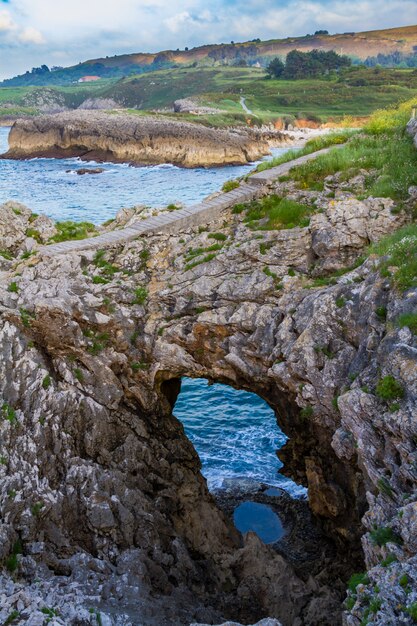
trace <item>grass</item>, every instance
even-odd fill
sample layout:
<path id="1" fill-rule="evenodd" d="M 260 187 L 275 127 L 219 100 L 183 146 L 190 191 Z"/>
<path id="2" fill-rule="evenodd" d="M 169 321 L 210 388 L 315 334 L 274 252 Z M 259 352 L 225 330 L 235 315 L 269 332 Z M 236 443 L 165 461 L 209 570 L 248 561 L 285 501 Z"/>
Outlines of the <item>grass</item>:
<path id="1" fill-rule="evenodd" d="M 89 222 L 83 222 L 63 221 L 55 223 L 58 233 L 51 238 L 51 242 L 62 242 L 72 240 L 81 240 L 97 233 L 95 225 Z"/>
<path id="2" fill-rule="evenodd" d="M 245 216 L 244 220 L 250 228 L 262 230 L 277 230 L 308 226 L 309 222 L 309 215 L 312 213 L 313 209 L 303 204 L 275 195 L 271 195 L 259 200 L 242 205 L 237 205 L 234 209 L 234 213 L 245 212 Z M 263 220 L 261 225 L 260 220 Z"/>
<path id="3" fill-rule="evenodd" d="M 146 301 L 148 296 L 148 292 L 146 288 L 139 286 L 141 287 L 137 287 L 134 291 L 134 298 L 132 302 L 134 304 L 143 305 Z"/>
<path id="4" fill-rule="evenodd" d="M 417 313 L 406 313 L 399 316 L 397 320 L 397 324 L 400 328 L 407 327 L 411 330 L 412 333 L 417 335 Z"/>
<path id="5" fill-rule="evenodd" d="M 1 411 L 1 416 L 12 424 L 16 424 L 17 423 L 17 419 L 15 410 L 8 403 L 4 403 L 2 406 Z"/>
<path id="6" fill-rule="evenodd" d="M 6 560 L 5 564 L 7 569 L 10 573 L 14 573 L 17 569 L 18 565 L 18 555 L 22 554 L 22 545 L 19 540 L 14 543 L 11 554 Z"/>
<path id="7" fill-rule="evenodd" d="M 215 258 L 217 254 L 213 253 L 212 253 L 207 255 L 200 259 L 190 263 L 187 263 L 184 268 L 184 271 L 187 271 L 201 264 L 209 262 Z"/>
<path id="8" fill-rule="evenodd" d="M 394 284 L 401 292 L 413 287 L 417 287 L 417 224 L 414 223 L 406 226 L 385 237 L 377 243 L 370 247 L 369 252 L 384 258 L 380 265 L 380 270 L 383 276 L 391 277 Z"/>
<path id="9" fill-rule="evenodd" d="M 354 135 L 353 131 L 344 130 L 344 131 L 334 132 L 311 139 L 310 139 L 302 149 L 293 149 L 280 156 L 270 160 L 260 163 L 257 167 L 258 172 L 266 170 L 271 168 L 291 161 L 295 159 L 335 145 L 342 144 L 349 140 Z"/>
<path id="10" fill-rule="evenodd" d="M 240 185 L 239 181 L 235 180 L 229 180 L 224 183 L 222 187 L 222 191 L 227 193 L 239 187 Z"/>
<path id="11" fill-rule="evenodd" d="M 19 288 L 16 282 L 11 282 L 9 285 L 7 290 L 12 293 L 17 293 L 19 292 Z"/>
<path id="12" fill-rule="evenodd" d="M 352 575 L 348 582 L 348 589 L 353 593 L 355 593 L 358 585 L 366 585 L 370 583 L 368 576 L 366 572 L 362 572 L 364 573 L 356 573 Z"/>
<path id="13" fill-rule="evenodd" d="M 89 341 L 87 349 L 90 354 L 94 356 L 98 355 L 100 352 L 106 348 L 110 340 L 110 335 L 106 332 L 96 332 L 90 329 L 85 329 L 83 332 L 84 335 Z"/>
<path id="14" fill-rule="evenodd" d="M 208 236 L 209 239 L 213 239 L 217 241 L 223 241 L 227 240 L 227 235 L 223 233 L 212 233 L 208 234 Z"/>
<path id="15" fill-rule="evenodd" d="M 373 543 L 381 547 L 389 543 L 401 544 L 402 542 L 401 538 L 394 532 L 392 528 L 388 527 L 378 527 L 370 531 L 370 536 Z"/>
<path id="16" fill-rule="evenodd" d="M 405 393 L 404 389 L 400 383 L 391 375 L 387 375 L 378 381 L 376 388 L 376 395 L 380 398 L 384 400 L 392 400 L 396 399 L 403 398 Z"/>
<path id="17" fill-rule="evenodd" d="M 366 182 L 366 196 L 381 197 L 389 197 L 399 201 L 408 198 L 408 187 L 417 184 L 417 152 L 413 146 L 412 139 L 401 130 L 388 136 L 381 134 L 363 134 L 354 136 L 341 148 L 319 156 L 315 159 L 291 169 L 289 175 L 294 180 L 304 189 L 319 189 L 323 187 L 325 178 L 340 172 L 346 173 L 345 179 L 353 178 L 361 169 L 376 170 L 376 175 L 368 176 Z"/>
<path id="18" fill-rule="evenodd" d="M 413 620 L 413 621 L 417 623 L 417 602 L 415 602 L 410 605 L 406 607 L 406 611 L 410 616 Z"/>

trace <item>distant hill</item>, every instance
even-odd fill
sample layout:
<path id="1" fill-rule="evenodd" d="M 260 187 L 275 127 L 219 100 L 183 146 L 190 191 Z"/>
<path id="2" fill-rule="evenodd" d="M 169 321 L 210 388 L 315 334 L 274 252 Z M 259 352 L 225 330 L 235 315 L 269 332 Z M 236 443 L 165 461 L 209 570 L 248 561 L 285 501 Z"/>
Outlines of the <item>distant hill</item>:
<path id="1" fill-rule="evenodd" d="M 119 78 L 162 69 L 167 69 L 185 66 L 201 66 L 205 67 L 242 64 L 266 66 L 271 59 L 276 56 L 285 57 L 290 51 L 295 49 L 306 52 L 314 49 L 333 50 L 359 61 L 380 55 L 391 56 L 394 52 L 405 56 L 417 53 L 417 25 L 357 33 L 352 32 L 332 35 L 326 34 L 326 31 L 318 31 L 312 35 L 265 41 L 258 39 L 242 43 L 206 45 L 188 50 L 169 50 L 156 53 L 139 53 L 92 59 L 68 68 L 54 68 L 51 72 L 46 65 L 11 79 L 3 81 L 2 86 L 63 85 L 77 82 L 85 77 L 96 78 Z"/>

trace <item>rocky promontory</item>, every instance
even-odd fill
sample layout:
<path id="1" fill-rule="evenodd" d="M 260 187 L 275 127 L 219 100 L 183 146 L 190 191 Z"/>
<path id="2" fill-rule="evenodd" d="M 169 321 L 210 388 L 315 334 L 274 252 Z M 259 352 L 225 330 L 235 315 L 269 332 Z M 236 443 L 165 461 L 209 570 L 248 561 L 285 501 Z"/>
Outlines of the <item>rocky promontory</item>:
<path id="1" fill-rule="evenodd" d="M 186 167 L 204 167 L 231 164 L 245 164 L 256 160 L 269 153 L 269 144 L 267 139 L 249 129 L 241 129 L 229 130 L 208 128 L 200 124 L 178 121 L 161 117 L 144 116 L 136 114 L 116 113 L 112 114 L 96 111 L 77 111 L 42 116 L 30 119 L 16 121 L 11 130 L 9 137 L 9 150 L 5 158 L 24 159 L 38 157 L 52 157 L 57 158 L 78 157 L 84 160 L 127 162 L 135 164 L 153 164 L 170 163 Z"/>

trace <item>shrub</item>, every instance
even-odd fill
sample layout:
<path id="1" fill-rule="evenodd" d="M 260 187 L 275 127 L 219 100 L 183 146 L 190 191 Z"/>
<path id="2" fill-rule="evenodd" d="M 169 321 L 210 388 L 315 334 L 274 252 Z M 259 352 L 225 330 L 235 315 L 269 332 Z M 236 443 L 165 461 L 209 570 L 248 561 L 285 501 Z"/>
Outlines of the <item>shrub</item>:
<path id="1" fill-rule="evenodd" d="M 22 553 L 22 545 L 20 541 L 19 540 L 14 543 L 12 550 L 12 552 L 8 558 L 7 558 L 5 563 L 6 567 L 10 573 L 12 573 L 16 571 L 18 563 L 18 558 L 17 560 L 18 555 Z"/>
<path id="2" fill-rule="evenodd" d="M 351 576 L 348 582 L 348 589 L 353 593 L 355 593 L 358 585 L 366 585 L 370 583 L 368 576 L 366 572 L 362 572 L 364 573 L 356 573 Z"/>
<path id="3" fill-rule="evenodd" d="M 148 294 L 147 289 L 143 287 L 137 287 L 134 291 L 134 295 L 133 304 L 143 305 L 146 301 Z"/>
<path id="4" fill-rule="evenodd" d="M 417 286 L 417 224 L 411 224 L 400 229 L 391 235 L 386 236 L 376 244 L 370 247 L 369 252 L 386 258 L 380 263 L 380 272 L 382 276 L 391 277 L 391 274 L 388 268 L 394 267 L 392 279 L 396 287 L 403 291 Z"/>
<path id="5" fill-rule="evenodd" d="M 397 323 L 400 328 L 407 327 L 410 329 L 413 334 L 417 334 L 417 313 L 407 313 L 400 315 L 397 321 Z"/>
<path id="6" fill-rule="evenodd" d="M 405 608 L 406 612 L 410 615 L 414 622 L 417 622 L 417 602 L 415 602 Z"/>
<path id="7" fill-rule="evenodd" d="M 19 288 L 16 282 L 11 282 L 8 287 L 8 291 L 12 293 L 17 293 L 19 292 Z"/>
<path id="8" fill-rule="evenodd" d="M 388 543 L 392 543 L 401 544 L 402 542 L 401 538 L 394 532 L 392 528 L 388 527 L 377 527 L 370 531 L 370 536 L 373 543 L 381 547 L 386 545 Z"/>
<path id="9" fill-rule="evenodd" d="M 42 386 L 45 390 L 46 389 L 51 385 L 51 377 L 48 373 L 44 378 L 42 382 Z"/>
<path id="10" fill-rule="evenodd" d="M 380 306 L 375 309 L 375 312 L 378 318 L 382 319 L 380 320 L 385 320 L 387 315 L 387 308 L 383 306 Z"/>
<path id="11" fill-rule="evenodd" d="M 229 180 L 224 183 L 222 187 L 222 191 L 227 193 L 239 187 L 240 186 L 240 182 L 236 180 Z"/>
<path id="12" fill-rule="evenodd" d="M 246 205 L 242 205 L 246 213 L 245 221 L 249 227 L 261 230 L 273 230 L 290 229 L 298 226 L 303 227 L 308 226 L 309 222 L 309 216 L 313 210 L 312 208 L 292 200 L 275 195 L 270 195 L 258 201 L 254 201 Z M 261 219 L 265 221 L 262 225 L 258 224 Z"/>
<path id="13" fill-rule="evenodd" d="M 8 421 L 12 424 L 15 424 L 17 421 L 16 413 L 13 407 L 11 407 L 8 403 L 4 403 L 2 406 L 1 413 L 2 417 Z"/>
<path id="14" fill-rule="evenodd" d="M 223 233 L 210 233 L 208 236 L 208 238 L 213 239 L 217 241 L 224 241 L 227 239 L 227 235 L 226 235 Z"/>
<path id="15" fill-rule="evenodd" d="M 387 375 L 378 381 L 376 388 L 376 395 L 380 398 L 384 400 L 392 400 L 402 398 L 404 397 L 404 389 L 400 383 L 391 375 Z"/>
<path id="16" fill-rule="evenodd" d="M 71 240 L 81 240 L 97 233 L 95 225 L 89 222 L 84 222 L 64 221 L 62 222 L 57 222 L 56 226 L 58 233 L 51 238 L 51 241 L 56 242 L 61 242 Z"/>
<path id="17" fill-rule="evenodd" d="M 176 211 L 181 209 L 181 207 L 173 203 L 171 203 L 167 205 L 167 210 L 171 212 Z"/>
<path id="18" fill-rule="evenodd" d="M 92 279 L 93 284 L 106 284 L 110 281 L 109 280 L 101 276 L 97 275 L 94 275 Z"/>
<path id="19" fill-rule="evenodd" d="M 393 489 L 388 481 L 385 477 L 381 477 L 377 482 L 377 485 L 380 492 L 390 497 L 391 497 L 393 493 Z"/>
<path id="20" fill-rule="evenodd" d="M 314 411 L 312 406 L 309 406 L 302 408 L 300 412 L 300 416 L 303 418 L 307 418 L 312 416 L 314 412 Z"/>

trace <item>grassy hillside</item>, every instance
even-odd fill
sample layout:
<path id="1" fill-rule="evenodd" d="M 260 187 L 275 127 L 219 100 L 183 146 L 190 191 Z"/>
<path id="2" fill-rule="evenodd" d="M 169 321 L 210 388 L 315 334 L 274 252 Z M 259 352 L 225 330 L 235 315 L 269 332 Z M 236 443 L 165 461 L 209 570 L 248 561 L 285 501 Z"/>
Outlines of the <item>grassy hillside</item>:
<path id="1" fill-rule="evenodd" d="M 283 116 L 316 117 L 325 122 L 329 117 L 358 116 L 369 116 L 375 109 L 405 101 L 417 92 L 417 72 L 406 70 L 390 70 L 351 68 L 343 72 L 340 77 L 332 80 L 302 80 L 298 81 L 266 80 L 263 69 L 222 67 L 218 68 L 187 68 L 161 71 L 119 81 L 108 85 L 101 93 L 103 97 L 111 97 L 127 108 L 152 109 L 171 108 L 177 98 L 192 97 L 202 104 L 212 106 L 228 113 L 246 117 L 239 100 L 244 96 L 247 105 L 261 121 L 273 120 Z"/>
<path id="2" fill-rule="evenodd" d="M 200 104 L 222 110 L 218 115 L 193 116 L 188 114 L 175 114 L 176 118 L 189 119 L 208 125 L 219 126 L 252 123 L 274 122 L 281 118 L 299 118 L 319 122 L 342 119 L 347 116 L 360 117 L 368 116 L 377 109 L 402 102 L 417 94 L 417 71 L 354 67 L 344 69 L 340 74 L 323 79 L 295 80 L 265 80 L 265 71 L 260 68 L 241 68 L 223 66 L 219 67 L 178 68 L 153 72 L 119 80 L 111 79 L 99 83 L 79 84 L 61 87 L 38 87 L 0 88 L 0 118 L 16 115 L 34 115 L 48 108 L 52 109 L 62 107 L 77 108 L 86 98 L 104 98 L 113 100 L 122 107 L 140 112 L 156 110 L 171 115 L 174 101 L 181 98 L 191 98 Z M 242 96 L 253 115 L 248 115 L 243 109 L 241 103 Z"/>
<path id="3" fill-rule="evenodd" d="M 86 75 L 96 75 L 106 78 L 117 78 L 145 72 L 182 66 L 191 66 L 196 64 L 200 66 L 233 65 L 243 60 L 250 65 L 258 63 L 264 66 L 275 56 L 285 57 L 291 50 L 297 49 L 305 52 L 313 49 L 332 50 L 362 60 L 380 53 L 387 54 L 397 51 L 409 55 L 417 44 L 417 26 L 397 28 L 359 33 L 347 33 L 331 35 L 322 34 L 263 41 L 258 39 L 238 44 L 233 43 L 201 46 L 190 50 L 170 50 L 157 53 L 139 53 L 92 59 L 69 68 L 45 73 L 27 73 L 2 84 L 10 86 L 35 85 L 61 85 L 71 83 Z"/>

